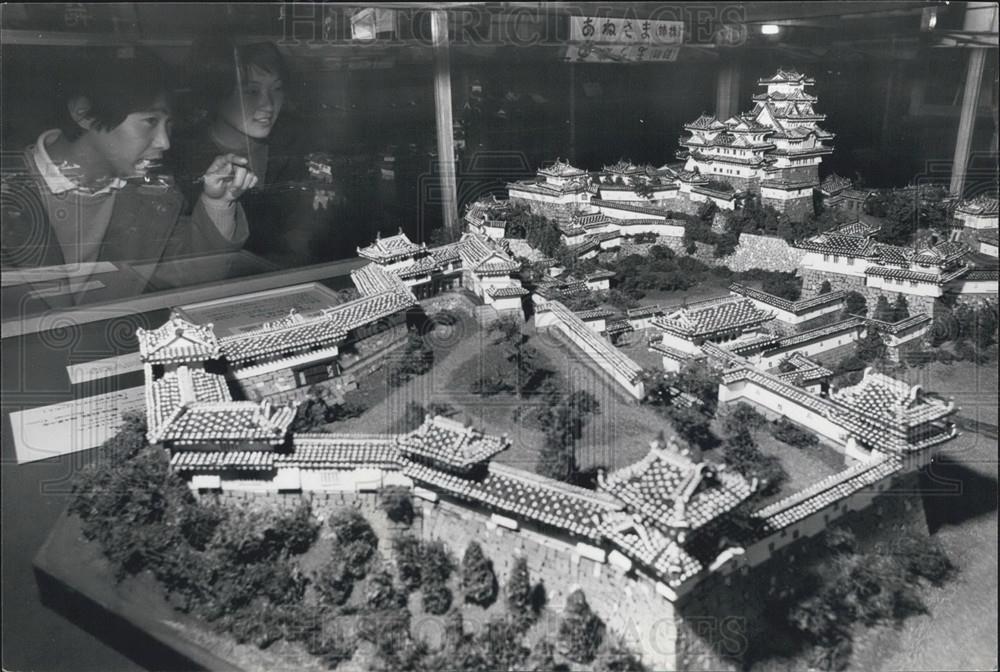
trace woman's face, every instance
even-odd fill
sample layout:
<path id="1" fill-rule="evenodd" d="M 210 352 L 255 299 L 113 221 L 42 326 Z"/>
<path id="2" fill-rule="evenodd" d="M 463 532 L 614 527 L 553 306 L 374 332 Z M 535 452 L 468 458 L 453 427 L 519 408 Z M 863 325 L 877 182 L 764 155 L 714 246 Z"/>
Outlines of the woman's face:
<path id="1" fill-rule="evenodd" d="M 277 120 L 284 102 L 283 82 L 278 76 L 256 65 L 251 65 L 233 92 L 223 104 L 220 110 L 220 117 L 228 124 L 248 136 L 259 139 L 267 138 Z"/>

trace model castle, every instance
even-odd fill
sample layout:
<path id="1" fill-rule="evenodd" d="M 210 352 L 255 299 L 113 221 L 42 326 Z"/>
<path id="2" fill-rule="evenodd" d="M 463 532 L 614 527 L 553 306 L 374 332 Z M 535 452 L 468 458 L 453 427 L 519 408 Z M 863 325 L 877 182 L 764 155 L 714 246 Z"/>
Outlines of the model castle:
<path id="1" fill-rule="evenodd" d="M 809 329 L 807 322 L 842 311 L 844 287 L 793 302 L 735 283 L 727 296 L 676 306 L 645 305 L 620 314 L 601 309 L 573 312 L 563 301 L 574 293 L 607 288 L 611 272 L 542 280 L 529 290 L 518 279 L 519 264 L 504 237 L 506 212 L 517 199 L 557 219 L 563 240 L 585 255 L 615 248 L 632 231 L 683 236 L 683 226 L 654 203 L 712 200 L 731 208 L 736 198 L 711 181 L 718 177 L 786 208 L 810 207 L 826 138 L 804 75 L 782 69 L 766 81 L 753 112 L 721 122 L 705 115 L 689 125 L 684 167 L 648 170 L 620 161 L 594 177 L 561 161 L 540 171 L 538 181 L 510 184 L 510 201 L 488 199 L 472 205 L 466 215 L 467 231 L 459 241 L 436 247 L 415 243 L 400 231 L 356 251 L 368 263 L 350 274 L 360 297 L 306 316 L 295 313 L 242 333 L 221 336 L 177 312 L 158 329 L 137 332 L 144 367 L 149 441 L 169 451 L 172 466 L 196 491 L 369 492 L 391 485 L 407 487 L 421 501 L 433 533 L 446 537 L 457 519 L 502 553 L 555 554 L 558 571 L 548 588 L 557 604 L 570 585 L 584 587 L 611 628 L 623 632 L 637 623 L 668 623 L 664 633 L 642 626 L 637 644 L 644 661 L 656 668 L 679 669 L 687 665 L 682 654 L 683 605 L 708 585 L 749 571 L 852 511 L 862 511 L 929 460 L 954 434 L 954 403 L 869 369 L 855 385 L 831 390 L 832 373 L 812 357 L 877 332 L 893 354 L 924 337 L 932 319 L 923 313 L 892 323 L 852 315 Z M 719 372 L 719 403 L 746 402 L 805 428 L 843 456 L 842 470 L 761 508 L 748 503 L 759 484 L 668 439 L 650 437 L 645 458 L 599 477 L 595 490 L 572 486 L 502 462 L 511 441 L 448 418 L 429 415 L 415 431 L 392 434 L 292 433 L 295 406 L 317 382 L 342 387 L 379 368 L 403 343 L 422 301 L 460 289 L 471 293 L 491 314 L 522 314 L 523 301 L 530 296 L 536 329 L 549 329 L 606 377 L 625 399 L 644 399 L 643 369 L 613 342 L 624 333 L 643 332 L 666 372 L 703 359 Z M 807 282 L 846 275 L 869 287 L 932 293 L 969 275 L 968 245 L 950 242 L 916 250 L 877 245 L 868 227 L 857 225 L 801 242 Z M 850 202 L 844 186 L 825 182 L 825 187 Z M 989 205 L 967 209 L 970 219 L 989 209 Z"/>

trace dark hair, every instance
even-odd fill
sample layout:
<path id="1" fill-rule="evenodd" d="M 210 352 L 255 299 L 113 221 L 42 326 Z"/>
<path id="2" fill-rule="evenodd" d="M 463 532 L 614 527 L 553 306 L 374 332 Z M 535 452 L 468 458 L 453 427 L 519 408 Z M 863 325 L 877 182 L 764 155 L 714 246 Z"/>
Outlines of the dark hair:
<path id="1" fill-rule="evenodd" d="M 196 40 L 187 59 L 185 68 L 192 90 L 194 104 L 207 114 L 213 114 L 235 90 L 237 85 L 237 66 L 240 70 L 239 75 L 245 80 L 251 67 L 255 66 L 278 77 L 286 83 L 289 79 L 289 73 L 284 58 L 273 42 L 262 42 L 239 45 L 234 37 L 226 33 L 213 32 L 205 35 Z"/>
<path id="2" fill-rule="evenodd" d="M 161 95 L 170 103 L 171 79 L 165 66 L 154 54 L 142 49 L 135 49 L 125 56 L 119 52 L 100 52 L 77 62 L 74 72 L 60 81 L 60 111 L 63 118 L 62 129 L 68 139 L 73 140 L 83 134 L 83 130 L 72 117 L 67 105 L 76 97 L 86 97 L 90 106 L 88 116 L 94 120 L 93 126 L 98 130 L 109 131 L 120 125 L 129 114 L 149 109 Z"/>

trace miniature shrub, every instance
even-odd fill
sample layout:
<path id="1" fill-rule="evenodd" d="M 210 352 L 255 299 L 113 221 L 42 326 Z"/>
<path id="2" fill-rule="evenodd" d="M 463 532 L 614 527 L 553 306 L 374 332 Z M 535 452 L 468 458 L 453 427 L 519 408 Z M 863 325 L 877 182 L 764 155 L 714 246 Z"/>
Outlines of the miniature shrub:
<path id="1" fill-rule="evenodd" d="M 487 606 L 495 600 L 498 586 L 491 562 L 484 554 L 480 545 L 473 541 L 467 547 L 462 562 L 462 585 L 465 601 L 483 606 Z"/>
<path id="2" fill-rule="evenodd" d="M 506 586 L 506 598 L 508 615 L 516 626 L 524 630 L 533 623 L 536 617 L 532 602 L 532 588 L 526 558 L 518 557 L 515 562 Z"/>
<path id="3" fill-rule="evenodd" d="M 446 613 L 451 606 L 452 598 L 452 594 L 450 590 L 444 582 L 436 580 L 425 580 L 422 589 L 422 602 L 424 610 L 428 613 L 435 615 L 442 615 Z"/>
<path id="4" fill-rule="evenodd" d="M 856 291 L 851 290 L 845 295 L 844 302 L 844 307 L 843 311 L 845 316 L 855 315 L 864 316 L 867 314 L 867 301 L 864 295 Z"/>
<path id="5" fill-rule="evenodd" d="M 744 429 L 729 437 L 723 443 L 723 455 L 725 463 L 740 473 L 748 480 L 756 478 L 759 482 L 758 493 L 763 496 L 768 496 L 777 492 L 783 482 L 787 480 L 787 474 L 778 459 L 772 456 L 766 456 L 760 451 L 748 430 Z"/>
<path id="6" fill-rule="evenodd" d="M 956 567 L 947 555 L 938 539 L 921 535 L 912 532 L 908 532 L 895 541 L 893 548 L 893 552 L 911 579 L 919 577 L 925 579 L 934 585 L 941 585 L 956 572 Z"/>
<path id="7" fill-rule="evenodd" d="M 280 517 L 276 524 L 277 528 L 281 530 L 283 537 L 282 544 L 291 554 L 300 554 L 305 552 L 312 546 L 318 533 L 320 525 L 313 516 L 311 506 L 308 501 L 303 500 L 293 511 Z"/>
<path id="8" fill-rule="evenodd" d="M 824 280 L 821 285 L 818 292 L 819 295 L 827 294 L 832 292 L 832 288 L 829 280 Z"/>
<path id="9" fill-rule="evenodd" d="M 348 564 L 345 558 L 339 553 L 334 553 L 330 559 L 323 566 L 314 580 L 315 587 L 323 599 L 328 603 L 336 606 L 340 606 L 346 603 L 353 589 L 354 579 L 348 568 Z"/>
<path id="10" fill-rule="evenodd" d="M 814 434 L 799 427 L 786 418 L 781 418 L 771 423 L 770 430 L 773 437 L 780 441 L 794 447 L 801 448 L 813 447 L 819 444 L 819 440 Z"/>
<path id="11" fill-rule="evenodd" d="M 345 569 L 350 576 L 356 579 L 364 578 L 377 547 L 377 538 L 368 521 L 358 512 L 354 510 L 344 510 L 331 516 L 328 523 L 329 527 L 333 530 L 336 543 L 334 552 L 342 558 L 346 565 Z"/>
<path id="12" fill-rule="evenodd" d="M 413 522 L 414 512 L 412 497 L 408 489 L 402 486 L 391 486 L 383 488 L 380 492 L 380 506 L 391 521 L 409 526 Z"/>
<path id="13" fill-rule="evenodd" d="M 422 569 L 421 574 L 424 582 L 434 582 L 444 584 L 450 576 L 454 568 L 454 563 L 449 553 L 441 541 L 433 541 L 423 545 L 422 554 Z"/>
<path id="14" fill-rule="evenodd" d="M 766 418 L 748 403 L 744 402 L 739 402 L 729 408 L 722 421 L 723 431 L 726 436 L 732 436 L 744 428 L 751 431 L 762 428 L 767 422 Z"/>
<path id="15" fill-rule="evenodd" d="M 588 663 L 592 661 L 603 639 L 605 628 L 604 624 L 598 616 L 592 612 L 584 594 L 581 590 L 576 590 L 568 596 L 565 610 L 559 625 L 558 634 L 559 648 L 566 657 L 575 662 L 582 663 Z"/>
<path id="16" fill-rule="evenodd" d="M 796 277 L 794 272 L 788 273 L 772 273 L 767 275 L 762 282 L 762 290 L 773 295 L 792 301 L 797 301 L 801 296 L 801 280 Z"/>
<path id="17" fill-rule="evenodd" d="M 395 538 L 393 543 L 399 580 L 405 590 L 410 591 L 418 589 L 422 582 L 422 568 L 423 562 L 421 541 L 410 535 L 402 535 Z"/>
<path id="18" fill-rule="evenodd" d="M 486 623 L 474 642 L 482 660 L 480 669 L 491 670 L 520 670 L 531 653 L 529 649 L 522 644 L 521 632 L 510 622 L 502 619 L 493 619 Z"/>
<path id="19" fill-rule="evenodd" d="M 365 598 L 367 607 L 379 610 L 394 608 L 405 604 L 405 596 L 397 592 L 390 574 L 384 570 L 375 573 L 369 577 L 366 587 Z"/>

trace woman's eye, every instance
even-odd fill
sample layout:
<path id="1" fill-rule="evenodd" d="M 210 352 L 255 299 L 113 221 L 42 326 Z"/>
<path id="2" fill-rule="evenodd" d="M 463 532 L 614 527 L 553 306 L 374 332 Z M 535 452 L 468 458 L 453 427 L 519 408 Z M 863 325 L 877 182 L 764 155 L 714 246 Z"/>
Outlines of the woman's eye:
<path id="1" fill-rule="evenodd" d="M 151 126 L 155 127 L 159 122 L 159 118 L 155 117 L 144 118 L 144 122 Z"/>

